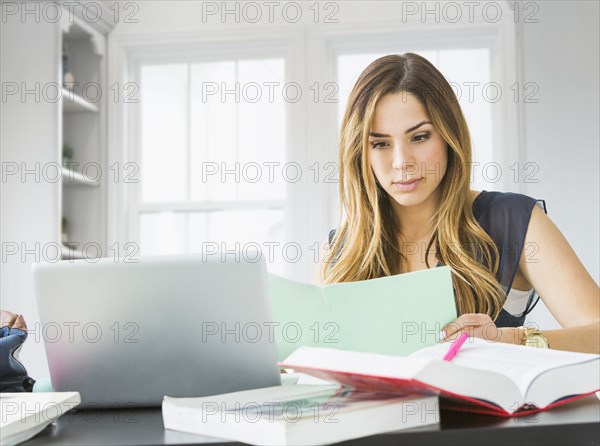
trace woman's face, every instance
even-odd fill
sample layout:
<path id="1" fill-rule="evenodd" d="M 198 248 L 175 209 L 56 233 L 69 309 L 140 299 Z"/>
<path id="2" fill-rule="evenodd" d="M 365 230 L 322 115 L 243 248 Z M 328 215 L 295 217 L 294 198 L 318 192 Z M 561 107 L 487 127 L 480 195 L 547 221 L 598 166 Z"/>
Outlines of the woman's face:
<path id="1" fill-rule="evenodd" d="M 373 124 L 369 135 L 368 158 L 375 176 L 382 187 L 392 199 L 391 203 L 395 208 L 394 201 L 401 206 L 414 206 L 436 198 L 440 192 L 438 186 L 445 175 L 447 164 L 447 144 L 432 124 L 421 102 L 414 96 L 405 92 L 389 94 L 381 98 L 376 105 Z"/>

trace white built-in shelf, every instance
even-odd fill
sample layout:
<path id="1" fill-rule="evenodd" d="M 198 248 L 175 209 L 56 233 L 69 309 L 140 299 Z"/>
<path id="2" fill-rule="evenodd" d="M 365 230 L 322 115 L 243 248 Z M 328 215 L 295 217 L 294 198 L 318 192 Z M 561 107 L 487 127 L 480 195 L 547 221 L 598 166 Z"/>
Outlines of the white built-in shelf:
<path id="1" fill-rule="evenodd" d="M 63 185 L 72 186 L 98 186 L 100 182 L 89 178 L 80 173 L 67 168 L 63 166 L 62 169 L 62 181 Z"/>
<path id="2" fill-rule="evenodd" d="M 63 110 L 66 112 L 86 112 L 99 113 L 99 107 L 95 104 L 72 92 L 64 88 L 62 90 L 62 98 Z"/>

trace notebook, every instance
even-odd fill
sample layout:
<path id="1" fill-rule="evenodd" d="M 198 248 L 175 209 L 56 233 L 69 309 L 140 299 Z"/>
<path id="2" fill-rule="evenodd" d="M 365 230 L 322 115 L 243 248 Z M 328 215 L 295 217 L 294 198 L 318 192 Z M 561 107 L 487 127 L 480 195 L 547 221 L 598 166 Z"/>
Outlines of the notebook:
<path id="1" fill-rule="evenodd" d="M 162 409 L 164 427 L 168 429 L 233 440 L 256 445 L 313 445 L 328 444 L 381 433 L 435 424 L 439 422 L 438 398 L 434 396 L 412 395 L 394 395 L 349 391 L 339 386 L 301 384 L 289 386 L 280 386 L 199 398 L 164 398 Z"/>
<path id="2" fill-rule="evenodd" d="M 438 395 L 446 399 L 444 407 L 502 416 L 517 416 L 541 411 L 593 393 L 600 390 L 600 355 L 534 348 L 470 338 L 450 362 L 441 359 L 449 348 L 449 343 L 442 343 L 422 349 L 405 357 L 401 357 L 318 347 L 301 347 L 282 362 L 280 366 L 352 387 L 359 390 L 395 393 L 417 392 Z"/>
<path id="3" fill-rule="evenodd" d="M 274 319 L 278 325 L 274 330 L 278 353 L 278 360 L 282 360 L 300 346 L 317 346 L 395 355 L 405 355 L 438 342 L 440 332 L 445 325 L 457 318 L 450 268 L 445 265 L 437 268 L 361 281 L 340 283 L 323 286 L 300 283 L 271 274 L 269 276 L 269 292 L 272 303 Z"/>

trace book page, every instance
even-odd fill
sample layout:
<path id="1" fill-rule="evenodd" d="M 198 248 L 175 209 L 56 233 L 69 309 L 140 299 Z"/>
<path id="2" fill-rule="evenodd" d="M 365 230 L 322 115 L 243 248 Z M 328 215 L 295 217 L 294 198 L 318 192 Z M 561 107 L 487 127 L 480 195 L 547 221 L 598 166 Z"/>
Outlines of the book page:
<path id="1" fill-rule="evenodd" d="M 427 358 L 410 358 L 362 352 L 347 351 L 336 349 L 301 347 L 284 360 L 281 365 L 293 369 L 304 370 L 310 370 L 313 375 L 315 370 L 321 370 L 327 372 L 341 372 L 347 374 L 368 377 L 381 377 L 410 380 L 432 361 Z"/>
<path id="2" fill-rule="evenodd" d="M 515 382 L 524 397 L 531 383 L 535 378 L 546 370 L 596 359 L 597 355 L 546 349 L 541 349 L 497 342 L 491 342 L 478 338 L 469 338 L 461 348 L 458 353 L 452 360 L 452 364 L 478 369 L 491 371 L 505 375 Z M 444 342 L 411 354 L 409 358 L 434 359 L 442 359 L 452 343 Z"/>

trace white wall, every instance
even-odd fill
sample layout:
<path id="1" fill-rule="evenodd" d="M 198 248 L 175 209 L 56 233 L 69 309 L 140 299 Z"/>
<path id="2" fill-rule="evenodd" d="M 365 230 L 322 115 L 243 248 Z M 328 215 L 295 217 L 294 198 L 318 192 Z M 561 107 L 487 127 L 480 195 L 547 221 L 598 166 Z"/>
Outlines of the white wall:
<path id="1" fill-rule="evenodd" d="M 522 129 L 523 135 L 522 162 L 531 161 L 539 164 L 538 183 L 522 184 L 522 193 L 546 200 L 548 214 L 565 236 L 594 279 L 599 281 L 599 190 L 599 146 L 599 53 L 599 3 L 594 1 L 539 2 L 538 23 L 522 24 L 520 43 L 522 51 L 522 82 L 536 82 L 539 86 L 538 103 L 523 104 Z M 559 327 L 545 306 L 534 309 L 529 319 L 544 327 Z"/>
<path id="2" fill-rule="evenodd" d="M 48 96 L 44 95 L 44 87 L 57 79 L 59 58 L 57 25 L 43 21 L 37 23 L 33 20 L 23 23 L 19 20 L 8 20 L 0 26 L 1 53 L 0 62 L 0 80 L 5 87 L 14 82 L 18 83 L 19 94 L 7 96 L 1 103 L 0 124 L 0 160 L 5 172 L 16 162 L 20 171 L 15 175 L 6 175 L 0 182 L 0 238 L 3 256 L 0 271 L 0 308 L 23 315 L 31 333 L 21 353 L 20 358 L 34 378 L 48 376 L 45 353 L 37 309 L 34 298 L 31 268 L 32 262 L 56 255 L 56 251 L 45 251 L 44 247 L 57 244 L 60 233 L 59 194 L 60 183 L 52 183 L 56 174 L 44 168 L 59 160 L 58 146 L 59 130 L 59 104 L 47 100 L 52 91 L 48 89 Z M 36 82 L 39 86 L 39 97 L 29 94 L 22 98 L 21 89 L 35 90 Z M 35 173 L 21 177 L 24 168 Z M 16 244 L 17 253 L 12 254 Z"/>

